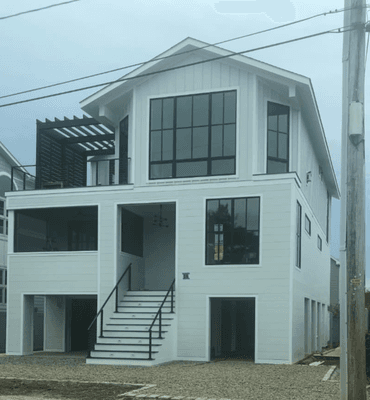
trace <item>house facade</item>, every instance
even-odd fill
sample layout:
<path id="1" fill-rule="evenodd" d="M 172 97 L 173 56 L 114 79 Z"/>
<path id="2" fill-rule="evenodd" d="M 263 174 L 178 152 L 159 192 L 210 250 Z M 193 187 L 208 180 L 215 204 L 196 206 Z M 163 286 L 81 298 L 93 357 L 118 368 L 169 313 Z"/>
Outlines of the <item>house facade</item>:
<path id="1" fill-rule="evenodd" d="M 329 338 L 330 270 L 330 221 L 331 199 L 340 195 L 311 82 L 306 77 L 188 38 L 124 77 L 121 81 L 108 86 L 81 102 L 81 109 L 91 117 L 38 122 L 35 190 L 13 191 L 6 195 L 9 215 L 7 354 L 31 354 L 34 296 L 45 295 L 44 339 L 43 350 L 48 351 L 79 350 L 94 342 L 87 363 L 104 364 L 153 365 L 172 360 L 207 361 L 224 357 L 245 357 L 260 363 L 292 363 L 326 345 Z M 102 306 L 105 306 L 91 329 L 87 329 Z"/>
<path id="2" fill-rule="evenodd" d="M 32 180 L 18 161 L 0 141 L 0 353 L 4 353 L 6 348 L 6 321 L 7 299 L 7 258 L 8 236 L 8 213 L 6 207 L 6 200 L 5 193 L 11 191 L 12 185 L 12 181 L 14 189 L 30 189 L 34 186 Z M 43 298 L 37 297 L 34 304 L 38 307 L 35 316 L 35 333 L 34 350 L 37 350 L 43 340 L 41 331 L 43 314 Z"/>

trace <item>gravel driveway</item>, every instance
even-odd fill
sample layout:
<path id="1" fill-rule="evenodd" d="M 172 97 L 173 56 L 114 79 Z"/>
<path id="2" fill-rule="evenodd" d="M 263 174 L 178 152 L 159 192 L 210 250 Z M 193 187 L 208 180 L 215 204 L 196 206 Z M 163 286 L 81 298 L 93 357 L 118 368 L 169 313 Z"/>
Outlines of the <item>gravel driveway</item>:
<path id="1" fill-rule="evenodd" d="M 276 400 L 283 399 L 317 400 L 336 399 L 340 398 L 340 383 L 331 381 L 321 381 L 331 367 L 327 366 L 314 367 L 303 365 L 256 365 L 247 361 L 225 361 L 210 363 L 177 362 L 155 367 L 137 367 L 89 365 L 85 364 L 85 355 L 45 354 L 40 353 L 30 356 L 0 356 L 0 377 L 11 377 L 23 379 L 64 380 L 96 382 L 105 382 L 147 384 L 156 386 L 147 389 L 143 389 L 138 393 L 150 395 L 154 394 L 172 396 L 180 396 L 209 399 L 272 399 Z M 127 399 L 123 395 L 120 399 Z"/>

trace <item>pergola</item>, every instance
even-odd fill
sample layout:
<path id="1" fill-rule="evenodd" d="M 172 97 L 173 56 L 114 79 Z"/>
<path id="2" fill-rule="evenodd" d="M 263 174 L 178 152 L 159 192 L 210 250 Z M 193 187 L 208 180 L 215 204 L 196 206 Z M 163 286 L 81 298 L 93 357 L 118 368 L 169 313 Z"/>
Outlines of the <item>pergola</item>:
<path id="1" fill-rule="evenodd" d="M 84 115 L 82 118 L 73 117 L 73 119 L 64 118 L 64 120 L 55 119 L 55 121 L 51 121 L 47 119 L 43 122 L 37 120 L 36 157 L 36 189 L 55 186 L 60 187 L 77 187 L 86 186 L 87 164 L 87 160 L 88 156 L 115 155 L 115 135 L 113 127 L 102 124 L 93 118 L 90 118 Z M 114 161 L 111 159 L 110 168 L 110 177 L 114 172 Z"/>

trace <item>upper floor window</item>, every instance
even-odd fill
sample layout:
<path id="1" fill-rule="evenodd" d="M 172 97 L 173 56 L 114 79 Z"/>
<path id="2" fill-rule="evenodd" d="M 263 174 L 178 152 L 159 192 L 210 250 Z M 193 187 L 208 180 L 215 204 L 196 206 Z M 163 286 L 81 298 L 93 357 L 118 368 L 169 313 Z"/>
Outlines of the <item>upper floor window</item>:
<path id="1" fill-rule="evenodd" d="M 326 241 L 328 244 L 329 240 L 329 225 L 330 221 L 329 217 L 330 213 L 330 195 L 328 191 L 327 192 L 327 199 L 326 216 Z"/>
<path id="2" fill-rule="evenodd" d="M 302 216 L 302 207 L 298 201 L 297 200 L 297 204 L 296 219 L 297 217 L 296 224 L 296 266 L 301 269 L 301 235 L 302 227 L 301 229 L 302 223 L 301 224 Z"/>
<path id="3" fill-rule="evenodd" d="M 317 239 L 317 247 L 318 247 L 321 252 L 322 250 L 322 240 L 320 236 L 318 234 Z"/>
<path id="4" fill-rule="evenodd" d="M 268 174 L 289 172 L 289 108 L 290 107 L 270 102 L 268 102 L 267 131 L 267 172 Z"/>
<path id="5" fill-rule="evenodd" d="M 7 302 L 7 292 L 6 294 L 7 288 L 7 270 L 4 268 L 0 268 L 0 305 L 2 304 L 6 304 Z"/>
<path id="6" fill-rule="evenodd" d="M 150 100 L 150 167 L 149 175 L 150 179 L 180 178 L 201 176 L 230 175 L 235 174 L 236 170 L 235 156 L 236 152 L 236 91 L 221 92 L 173 97 Z"/>
<path id="7" fill-rule="evenodd" d="M 206 225 L 206 265 L 221 264 L 259 264 L 259 259 L 260 197 L 251 197 L 249 198 L 219 199 L 211 200 L 207 200 Z"/>
<path id="8" fill-rule="evenodd" d="M 8 223 L 7 219 L 8 213 L 5 209 L 5 200 L 4 198 L 0 198 L 0 234 L 8 234 Z"/>

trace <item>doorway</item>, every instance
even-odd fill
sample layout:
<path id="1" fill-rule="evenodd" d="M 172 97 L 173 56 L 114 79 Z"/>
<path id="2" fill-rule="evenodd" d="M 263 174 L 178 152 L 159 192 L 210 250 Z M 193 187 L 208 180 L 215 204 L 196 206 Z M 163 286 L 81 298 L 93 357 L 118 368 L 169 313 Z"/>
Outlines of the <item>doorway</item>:
<path id="1" fill-rule="evenodd" d="M 89 331 L 87 329 L 95 317 L 97 312 L 97 299 L 85 298 L 67 298 L 66 309 L 67 313 L 66 334 L 66 352 L 83 351 L 92 350 L 96 340 L 96 324 L 95 322 Z"/>
<path id="2" fill-rule="evenodd" d="M 222 359 L 236 359 L 254 361 L 255 347 L 255 298 L 211 298 L 211 360 Z"/>

